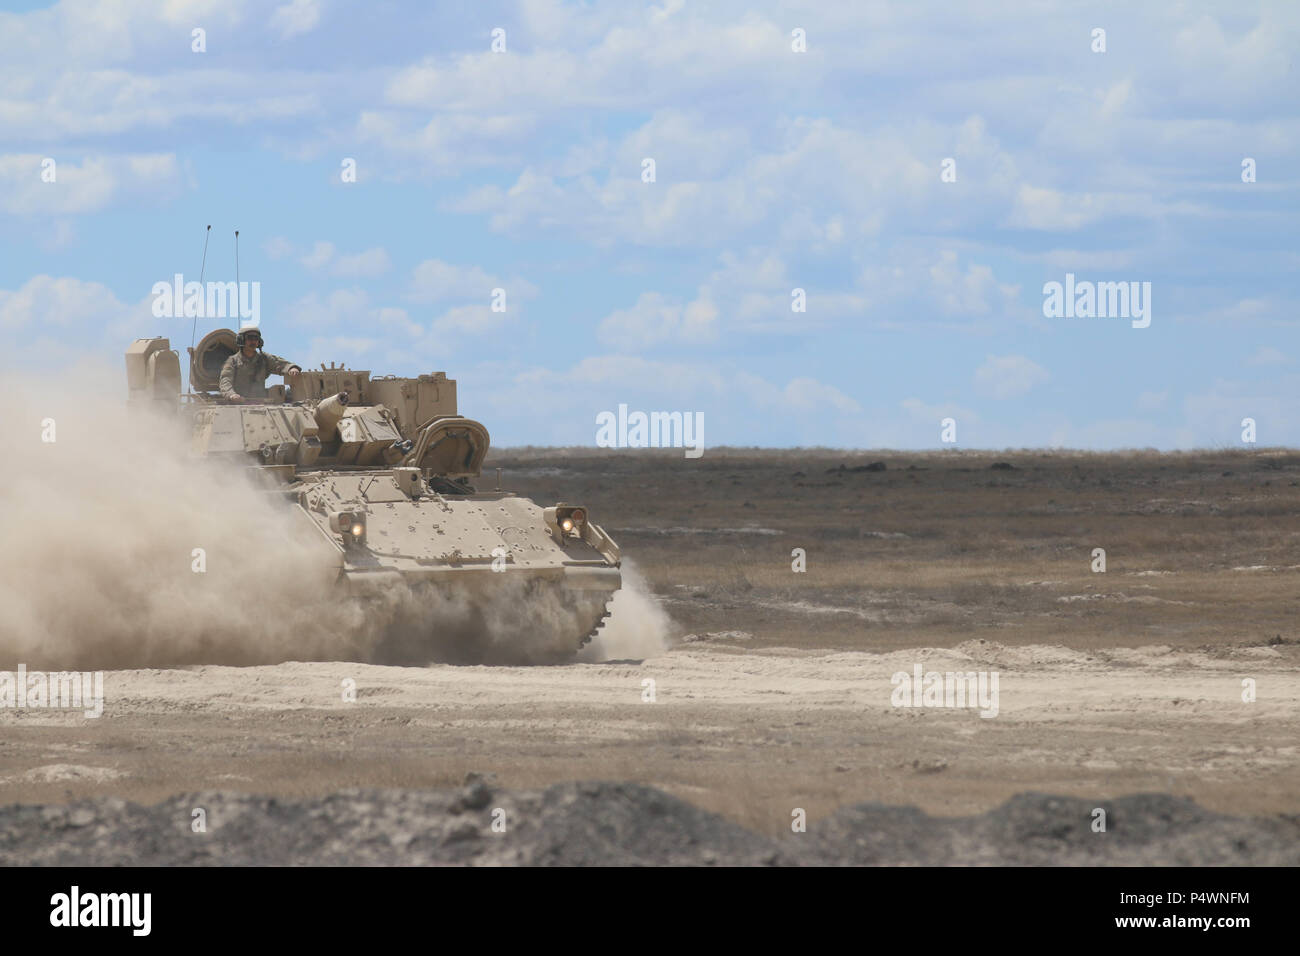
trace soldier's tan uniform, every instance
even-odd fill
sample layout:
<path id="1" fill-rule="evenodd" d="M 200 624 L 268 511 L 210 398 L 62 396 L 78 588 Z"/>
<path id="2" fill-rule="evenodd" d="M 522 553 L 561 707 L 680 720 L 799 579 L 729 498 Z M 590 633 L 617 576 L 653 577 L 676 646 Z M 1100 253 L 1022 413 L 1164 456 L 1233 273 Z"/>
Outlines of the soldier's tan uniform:
<path id="1" fill-rule="evenodd" d="M 290 368 L 295 368 L 296 364 L 277 356 L 258 351 L 252 358 L 245 358 L 242 351 L 229 357 L 224 364 L 220 373 L 219 386 L 221 395 L 227 398 L 237 395 L 244 398 L 264 398 L 268 395 L 265 383 L 270 374 L 286 374 Z"/>

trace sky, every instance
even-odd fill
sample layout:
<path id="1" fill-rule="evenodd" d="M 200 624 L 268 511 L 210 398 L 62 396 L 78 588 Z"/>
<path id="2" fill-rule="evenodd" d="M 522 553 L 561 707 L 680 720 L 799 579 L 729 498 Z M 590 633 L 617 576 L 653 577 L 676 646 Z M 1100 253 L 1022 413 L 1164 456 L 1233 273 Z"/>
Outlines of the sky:
<path id="1" fill-rule="evenodd" d="M 751 3 L 365 2 L 334 0 L 68 0 L 55 4 L 0 1 L 0 328 L 10 343 L 0 364 L 55 376 L 88 359 L 117 364 L 133 338 L 163 334 L 184 355 L 195 319 L 155 312 L 157 282 L 236 279 L 234 230 L 239 230 L 239 279 L 258 283 L 265 348 L 310 368 L 329 361 L 397 376 L 442 371 L 457 380 L 461 413 L 487 424 L 496 445 L 595 445 L 599 413 L 627 408 L 703 415 L 706 445 L 941 449 L 945 418 L 958 448 L 1242 448 L 1244 418 L 1253 419 L 1257 446 L 1300 445 L 1300 3 L 1287 2 Z M 1122 282 L 1141 292 L 1147 316 L 1050 314 L 1046 284 Z M 198 336 L 234 320 L 198 319 Z"/>

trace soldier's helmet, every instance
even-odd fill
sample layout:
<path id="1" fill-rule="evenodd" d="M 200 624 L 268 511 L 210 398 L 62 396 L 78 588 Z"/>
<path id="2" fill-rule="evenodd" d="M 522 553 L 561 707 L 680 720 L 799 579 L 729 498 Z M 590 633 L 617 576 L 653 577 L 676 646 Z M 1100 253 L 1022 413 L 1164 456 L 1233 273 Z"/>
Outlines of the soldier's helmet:
<path id="1" fill-rule="evenodd" d="M 247 340 L 256 347 L 261 348 L 264 344 L 258 328 L 254 327 L 249 327 L 238 332 L 236 336 L 236 344 L 237 348 L 242 349 Z"/>

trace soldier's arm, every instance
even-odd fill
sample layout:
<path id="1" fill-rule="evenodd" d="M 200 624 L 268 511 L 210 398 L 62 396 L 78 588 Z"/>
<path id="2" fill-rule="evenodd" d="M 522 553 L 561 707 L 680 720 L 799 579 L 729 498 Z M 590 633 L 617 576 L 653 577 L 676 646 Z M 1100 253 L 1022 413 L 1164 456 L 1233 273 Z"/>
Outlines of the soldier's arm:
<path id="1" fill-rule="evenodd" d="M 267 353 L 263 353 L 266 357 L 271 374 L 285 375 L 293 368 L 301 370 L 300 366 L 278 356 Z"/>
<path id="2" fill-rule="evenodd" d="M 219 389 L 222 396 L 228 399 L 239 398 L 234 389 L 234 380 L 235 374 L 234 355 L 227 359 L 222 368 L 219 379 Z"/>

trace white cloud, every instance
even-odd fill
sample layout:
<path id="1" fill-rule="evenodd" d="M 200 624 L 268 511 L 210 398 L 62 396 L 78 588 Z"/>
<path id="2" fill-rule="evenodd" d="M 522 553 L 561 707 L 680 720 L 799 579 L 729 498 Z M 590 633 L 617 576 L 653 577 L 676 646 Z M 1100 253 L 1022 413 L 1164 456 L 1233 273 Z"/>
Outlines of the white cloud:
<path id="1" fill-rule="evenodd" d="M 540 118 L 537 114 L 438 114 L 431 118 L 423 111 L 416 122 L 406 114 L 384 110 L 362 109 L 346 138 L 347 144 L 373 145 L 389 158 L 382 167 L 386 179 L 401 179 L 463 174 L 466 169 L 482 167 L 517 167 L 529 140 L 535 137 Z"/>
<path id="2" fill-rule="evenodd" d="M 544 41 L 534 50 L 514 48 L 507 57 L 491 53 L 485 42 L 477 51 L 451 56 L 431 56 L 398 72 L 385 91 L 390 104 L 421 110 L 491 111 L 507 106 L 537 112 L 595 107 L 642 110 L 686 97 L 687 92 L 727 84 L 752 93 L 757 88 L 805 88 L 822 71 L 789 55 L 789 31 L 750 12 L 720 10 L 715 17 L 697 7 L 679 16 L 655 15 L 636 7 L 615 5 L 577 9 L 548 7 L 543 15 L 536 3 L 526 19 Z"/>
<path id="3" fill-rule="evenodd" d="M 270 21 L 270 26 L 280 32 L 281 37 L 286 38 L 309 32 L 317 26 L 320 18 L 320 9 L 316 0 L 293 0 L 289 3 L 275 9 Z"/>
<path id="4" fill-rule="evenodd" d="M 1272 346 L 1260 346 L 1247 360 L 1247 364 L 1259 366 L 1291 364 L 1292 359 L 1280 350 Z"/>
<path id="5" fill-rule="evenodd" d="M 613 311 L 600 322 L 597 334 L 600 342 L 625 352 L 664 344 L 701 345 L 717 341 L 724 332 L 788 334 L 825 326 L 836 321 L 860 317 L 867 306 L 867 298 L 859 293 L 811 286 L 806 288 L 792 280 L 782 259 L 774 251 L 755 248 L 742 253 L 722 252 L 719 263 L 689 301 L 656 292 L 643 292 L 632 307 Z M 803 289 L 806 312 L 792 311 L 794 289 Z"/>
<path id="6" fill-rule="evenodd" d="M 1134 201 L 1168 169 L 1145 172 L 1146 156 L 1178 155 L 1185 170 L 1197 169 L 1226 142 L 1268 142 L 1279 155 L 1296 146 L 1296 130 L 1269 113 L 1286 106 L 1291 54 L 1300 32 L 1292 12 L 1275 5 L 1236 17 L 1139 7 L 1118 12 L 1111 36 L 1144 36 L 1140 60 L 1113 48 L 1096 80 L 1081 76 L 1061 2 L 1046 2 L 1016 13 L 945 8 L 941 27 L 930 4 L 891 10 L 868 5 L 829 5 L 800 12 L 811 43 L 807 54 L 791 54 L 788 15 L 748 11 L 742 3 L 656 7 L 599 3 L 571 7 L 544 0 L 523 2 L 510 19 L 511 52 L 499 56 L 452 11 L 447 34 L 429 38 L 433 53 L 415 62 L 394 62 L 385 46 L 349 48 L 349 72 L 338 71 L 329 45 L 304 69 L 304 45 L 292 45 L 289 65 L 281 38 L 325 27 L 318 0 L 148 3 L 137 0 L 66 0 L 48 9 L 0 16 L 0 63 L 17 67 L 7 79 L 0 70 L 0 124 L 16 141 L 155 132 L 189 119 L 240 131 L 255 121 L 284 152 L 361 141 L 387 154 L 374 166 L 393 178 L 451 173 L 482 165 L 526 165 L 538 133 L 583 131 L 595 110 L 655 115 L 645 129 L 681 182 L 732 178 L 707 172 L 711 162 L 737 172 L 733 143 L 718 152 L 672 139 L 675 113 L 682 129 L 713 129 L 715 141 L 744 143 L 752 130 L 778 126 L 813 101 L 824 116 L 855 110 L 854 86 L 884 81 L 892 95 L 872 110 L 873 133 L 856 132 L 872 144 L 847 168 L 835 151 L 827 151 L 828 185 L 840 180 L 849 203 L 863 178 L 873 181 L 861 207 L 880 207 L 882 180 L 909 196 L 936 184 L 936 158 L 955 154 L 962 175 L 944 197 L 954 218 L 985 194 L 1006 205 L 1016 163 L 984 133 L 985 111 L 990 129 L 1024 129 L 1021 168 L 1033 168 L 1040 190 L 1090 177 L 1102 155 L 1108 180 L 1148 178 L 1107 213 L 1131 215 Z M 936 104 L 960 121 L 890 134 L 880 128 Z M 870 228 L 856 207 L 821 226 L 830 242 L 838 230 Z M 253 60 L 228 69 L 215 55 L 234 36 Z M 779 106 L 742 122 L 726 122 L 739 100 Z M 208 29 L 211 54 L 190 54 L 187 33 L 197 23 Z M 1065 214 L 1026 200 L 1025 222 L 1041 224 Z M 393 7 L 370 11 L 399 29 L 420 15 Z M 287 119 L 302 121 L 308 130 L 271 128 Z M 756 156 L 771 144 L 754 141 L 746 151 Z M 865 126 L 852 115 L 835 125 Z M 1202 107 L 1189 121 L 1188 103 Z"/>
<path id="7" fill-rule="evenodd" d="M 497 280 L 476 266 L 462 267 L 434 258 L 419 263 L 413 270 L 409 297 L 415 301 L 428 303 L 452 299 L 489 299 L 493 288 L 499 287 Z"/>
<path id="8" fill-rule="evenodd" d="M 1031 308 L 1021 303 L 1021 286 L 1000 280 L 990 266 L 976 262 L 952 249 L 934 250 L 924 242 L 900 242 L 862 269 L 858 279 L 862 300 L 859 311 L 877 328 L 906 329 L 922 324 L 974 333 L 988 333 L 1011 324 L 1042 323 L 1040 302 Z"/>
<path id="9" fill-rule="evenodd" d="M 407 296 L 411 301 L 423 303 L 463 300 L 491 303 L 494 288 L 505 289 L 507 310 L 513 302 L 536 298 L 538 288 L 523 278 L 515 276 L 505 280 L 487 273 L 477 266 L 460 266 L 437 259 L 429 259 L 421 262 L 414 268 Z"/>
<path id="10" fill-rule="evenodd" d="M 1249 31 L 1237 31 L 1237 37 L 1230 36 L 1217 18 L 1205 12 L 1194 20 L 1179 18 L 1180 22 L 1170 50 L 1172 65 L 1179 67 L 1178 86 L 1185 96 L 1195 100 L 1206 100 L 1229 108 L 1285 82 L 1293 69 L 1293 53 L 1298 30 L 1295 20 L 1282 15 L 1283 6 L 1265 6 Z"/>
<path id="11" fill-rule="evenodd" d="M 813 411 L 823 407 L 829 407 L 848 414 L 860 412 L 862 407 L 854 400 L 836 388 L 806 377 L 791 379 L 782 392 L 782 406 L 809 411 Z"/>
<path id="12" fill-rule="evenodd" d="M 372 306 L 368 295 L 363 289 L 336 289 L 322 296 L 319 292 L 313 291 L 289 304 L 283 311 L 284 320 L 295 326 L 334 330 L 341 325 L 354 332 L 362 326 L 377 321 L 413 334 L 418 333 L 419 327 L 405 319 L 405 311 L 398 309 L 378 309 Z"/>
<path id="13" fill-rule="evenodd" d="M 124 61 L 158 44 L 174 41 L 178 28 L 185 28 L 185 43 L 188 51 L 188 28 L 201 22 L 214 29 L 227 27 L 241 22 L 248 0 L 189 0 L 159 3 L 148 0 L 64 0 L 49 7 L 20 14 L 0 13 L 0 62 L 59 62 L 54 56 L 78 65 L 95 66 Z"/>
<path id="14" fill-rule="evenodd" d="M 585 419 L 587 406 L 601 396 L 609 396 L 609 401 L 634 401 L 644 396 L 647 402 L 663 408 L 669 401 L 679 407 L 698 407 L 708 399 L 735 394 L 734 374 L 711 363 L 654 360 L 632 355 L 588 355 L 567 368 L 533 367 L 520 370 L 513 376 L 514 392 L 493 394 L 493 400 L 502 408 L 527 407 L 544 416 L 547 408 L 557 415 L 579 409 Z"/>
<path id="15" fill-rule="evenodd" d="M 79 163 L 64 151 L 55 149 L 49 154 L 0 154 L 0 211 L 15 215 L 31 216 L 81 215 L 99 211 L 122 199 L 165 199 L 177 194 L 181 186 L 180 169 L 174 154 L 105 155 L 82 157 Z M 43 181 L 42 175 L 45 168 L 52 170 L 54 182 Z M 47 158 L 55 161 L 52 167 L 42 165 Z"/>
<path id="16" fill-rule="evenodd" d="M 0 327 L 10 331 L 29 329 L 49 324 L 72 329 L 86 329 L 104 322 L 119 322 L 132 312 L 132 307 L 120 301 L 112 291 L 102 284 L 69 277 L 56 278 L 48 275 L 36 275 L 15 291 L 0 290 Z"/>
<path id="17" fill-rule="evenodd" d="M 310 251 L 299 259 L 300 263 L 305 267 L 312 270 L 318 270 L 322 268 L 332 260 L 336 252 L 336 248 L 333 243 L 322 240 L 317 240 Z"/>
<path id="18" fill-rule="evenodd" d="M 504 324 L 509 317 L 509 312 L 494 312 L 487 304 L 457 306 L 449 309 L 435 319 L 432 324 L 433 330 L 438 333 L 457 332 L 472 334 L 479 334 L 494 330 Z"/>
<path id="19" fill-rule="evenodd" d="M 933 426 L 936 444 L 940 437 L 940 422 L 946 418 L 952 418 L 957 421 L 959 429 L 964 424 L 978 423 L 980 419 L 976 412 L 952 402 L 928 403 L 913 396 L 900 401 L 900 407 L 916 422 Z M 959 430 L 959 443 L 961 440 L 961 435 Z"/>
<path id="20" fill-rule="evenodd" d="M 862 411 L 857 402 L 832 386 L 809 377 L 796 377 L 783 383 L 715 362 L 658 360 L 629 355 L 611 354 L 588 356 L 565 368 L 531 367 L 506 371 L 498 367 L 473 369 L 460 376 L 463 396 L 473 390 L 484 401 L 473 413 L 487 422 L 496 416 L 511 424 L 499 432 L 505 444 L 520 441 L 591 445 L 595 440 L 594 415 L 623 403 L 638 409 L 695 412 L 704 414 L 706 442 L 713 445 L 764 442 L 773 422 L 795 425 L 806 443 L 831 443 L 833 435 L 859 423 Z"/>
<path id="21" fill-rule="evenodd" d="M 507 190 L 493 185 L 474 190 L 448 206 L 455 211 L 486 214 L 493 230 L 510 233 L 540 231 L 644 245 L 717 244 L 765 224 L 785 241 L 833 244 L 876 235 L 891 211 L 914 213 L 916 204 L 930 202 L 950 217 L 958 207 L 938 201 L 936 164 L 921 156 L 923 148 L 939 149 L 949 131 L 931 124 L 914 133 L 886 129 L 870 135 L 823 118 L 786 120 L 765 130 L 772 143 L 757 147 L 743 124 L 722 124 L 702 114 L 675 110 L 657 113 L 612 150 L 613 161 L 601 177 L 587 172 L 565 179 L 556 169 L 529 165 Z M 656 160 L 656 182 L 641 181 L 642 158 Z"/>
<path id="22" fill-rule="evenodd" d="M 314 356 L 334 356 L 324 361 L 343 362 L 351 367 L 356 367 L 356 359 L 371 354 L 381 342 L 377 339 L 354 336 L 330 336 L 328 337 L 314 337 L 310 340 L 309 353 Z"/>
<path id="23" fill-rule="evenodd" d="M 1160 221 L 1174 214 L 1204 216 L 1209 214 L 1210 206 L 1182 200 L 1163 200 L 1154 195 L 1154 189 L 1146 186 L 1128 191 L 1086 191 L 1066 192 L 1052 188 L 1022 184 L 1017 191 L 1005 222 L 1008 227 L 1051 232 L 1073 232 L 1109 219 L 1132 218 Z"/>
<path id="24" fill-rule="evenodd" d="M 1022 355 L 989 356 L 975 373 L 973 382 L 980 393 L 999 399 L 1020 397 L 1039 385 L 1051 380 L 1048 372 L 1035 362 Z"/>
<path id="25" fill-rule="evenodd" d="M 1058 190 L 1025 184 L 1019 187 L 1007 224 L 1013 227 L 1051 231 L 1072 231 L 1101 219 L 1105 212 L 1102 198 L 1089 194 L 1068 195 Z"/>
<path id="26" fill-rule="evenodd" d="M 1194 314 L 1189 309 L 1179 316 L 1180 321 L 1200 321 L 1233 325 L 1257 325 L 1292 327 L 1300 324 L 1300 300 L 1282 298 L 1278 296 L 1259 297 L 1251 296 L 1223 305 L 1211 307 Z"/>
<path id="27" fill-rule="evenodd" d="M 1186 432 L 1195 437 L 1195 443 L 1203 447 L 1241 446 L 1242 419 L 1249 417 L 1256 421 L 1257 441 L 1261 447 L 1300 443 L 1300 376 L 1290 375 L 1267 383 L 1258 381 L 1246 382 L 1216 379 L 1207 390 L 1185 396 L 1183 403 Z"/>
<path id="28" fill-rule="evenodd" d="M 868 298 L 857 291 L 829 288 L 819 282 L 794 280 L 781 257 L 772 250 L 751 249 L 742 254 L 724 252 L 720 257 L 720 263 L 699 290 L 697 298 L 716 303 L 726 328 L 735 331 L 787 334 L 794 330 L 806 331 L 861 317 L 868 307 Z M 794 312 L 795 289 L 802 290 L 805 312 Z"/>
<path id="29" fill-rule="evenodd" d="M 10 338 L 18 337 L 23 343 L 20 349 L 7 349 L 0 357 L 0 366 L 11 367 L 18 365 L 34 367 L 64 363 L 90 355 L 101 361 L 104 355 L 120 355 L 135 338 L 150 335 L 161 335 L 171 338 L 173 348 L 179 348 L 189 341 L 190 326 L 187 321 L 155 318 L 151 311 L 151 298 L 148 294 L 135 303 L 124 302 L 104 284 L 71 277 L 57 277 L 41 274 L 32 277 L 16 290 L 0 289 L 0 329 Z"/>
<path id="30" fill-rule="evenodd" d="M 964 274 L 960 270 L 956 251 L 946 250 L 941 252 L 939 261 L 929 268 L 931 285 L 944 312 L 956 315 L 982 315 L 1014 303 L 1019 294 L 1020 286 L 996 282 L 991 267 L 968 263 Z"/>
<path id="31" fill-rule="evenodd" d="M 359 253 L 339 256 L 335 261 L 333 271 L 335 275 L 342 277 L 375 277 L 386 273 L 392 266 L 385 248 L 376 247 Z"/>
<path id="32" fill-rule="evenodd" d="M 1080 272 L 1086 270 L 1117 270 L 1130 268 L 1137 259 L 1137 254 L 1130 250 L 1100 250 L 1055 249 L 1035 254 L 1031 257 L 1040 260 L 1052 269 L 1062 272 Z"/>
<path id="33" fill-rule="evenodd" d="M 446 336 L 450 333 L 476 335 L 490 332 L 518 318 L 519 310 L 508 297 L 506 313 L 493 311 L 486 294 L 481 303 L 459 304 L 446 309 L 435 317 L 413 316 L 404 308 L 375 305 L 366 291 L 359 288 L 335 289 L 327 294 L 312 292 L 291 303 L 282 312 L 285 322 L 301 328 L 310 328 L 320 333 L 320 340 L 368 342 L 367 348 L 374 351 L 381 342 L 389 349 L 388 355 L 395 360 L 408 360 L 413 356 L 441 355 L 447 351 Z"/>
<path id="34" fill-rule="evenodd" d="M 117 69 L 89 71 L 70 66 L 52 74 L 48 66 L 22 82 L 23 98 L 0 98 L 0 120 L 14 136 L 30 141 L 83 141 L 89 137 L 118 137 L 128 146 L 143 134 L 154 135 L 186 120 L 228 129 L 231 136 L 248 136 L 243 127 L 258 120 L 274 133 L 274 125 L 291 119 L 317 117 L 326 111 L 322 101 L 338 93 L 333 87 L 343 81 L 328 76 L 289 72 L 226 70 L 193 64 L 186 69 L 160 75 L 137 74 Z M 321 132 L 336 136 L 336 126 L 324 125 Z M 66 58 L 66 51 L 59 51 L 59 60 Z"/>
<path id="35" fill-rule="evenodd" d="M 596 335 L 601 342 L 622 351 L 630 351 L 663 343 L 698 344 L 709 342 L 717 337 L 716 321 L 718 317 L 718 310 L 709 299 L 697 298 L 686 305 L 668 300 L 658 292 L 642 293 L 632 308 L 613 312 L 601 321 Z"/>
<path id="36" fill-rule="evenodd" d="M 392 267 L 389 257 L 384 247 L 377 247 L 354 254 L 340 254 L 333 242 L 317 239 L 310 251 L 299 257 L 300 264 L 312 271 L 328 270 L 332 275 L 342 278 L 356 278 L 375 277 L 386 273 Z M 269 256 L 275 260 L 294 253 L 294 246 L 278 236 L 265 245 Z"/>
<path id="37" fill-rule="evenodd" d="M 271 260 L 278 261 L 294 254 L 294 247 L 292 243 L 284 237 L 280 236 L 269 238 L 263 245 L 263 249 Z"/>

